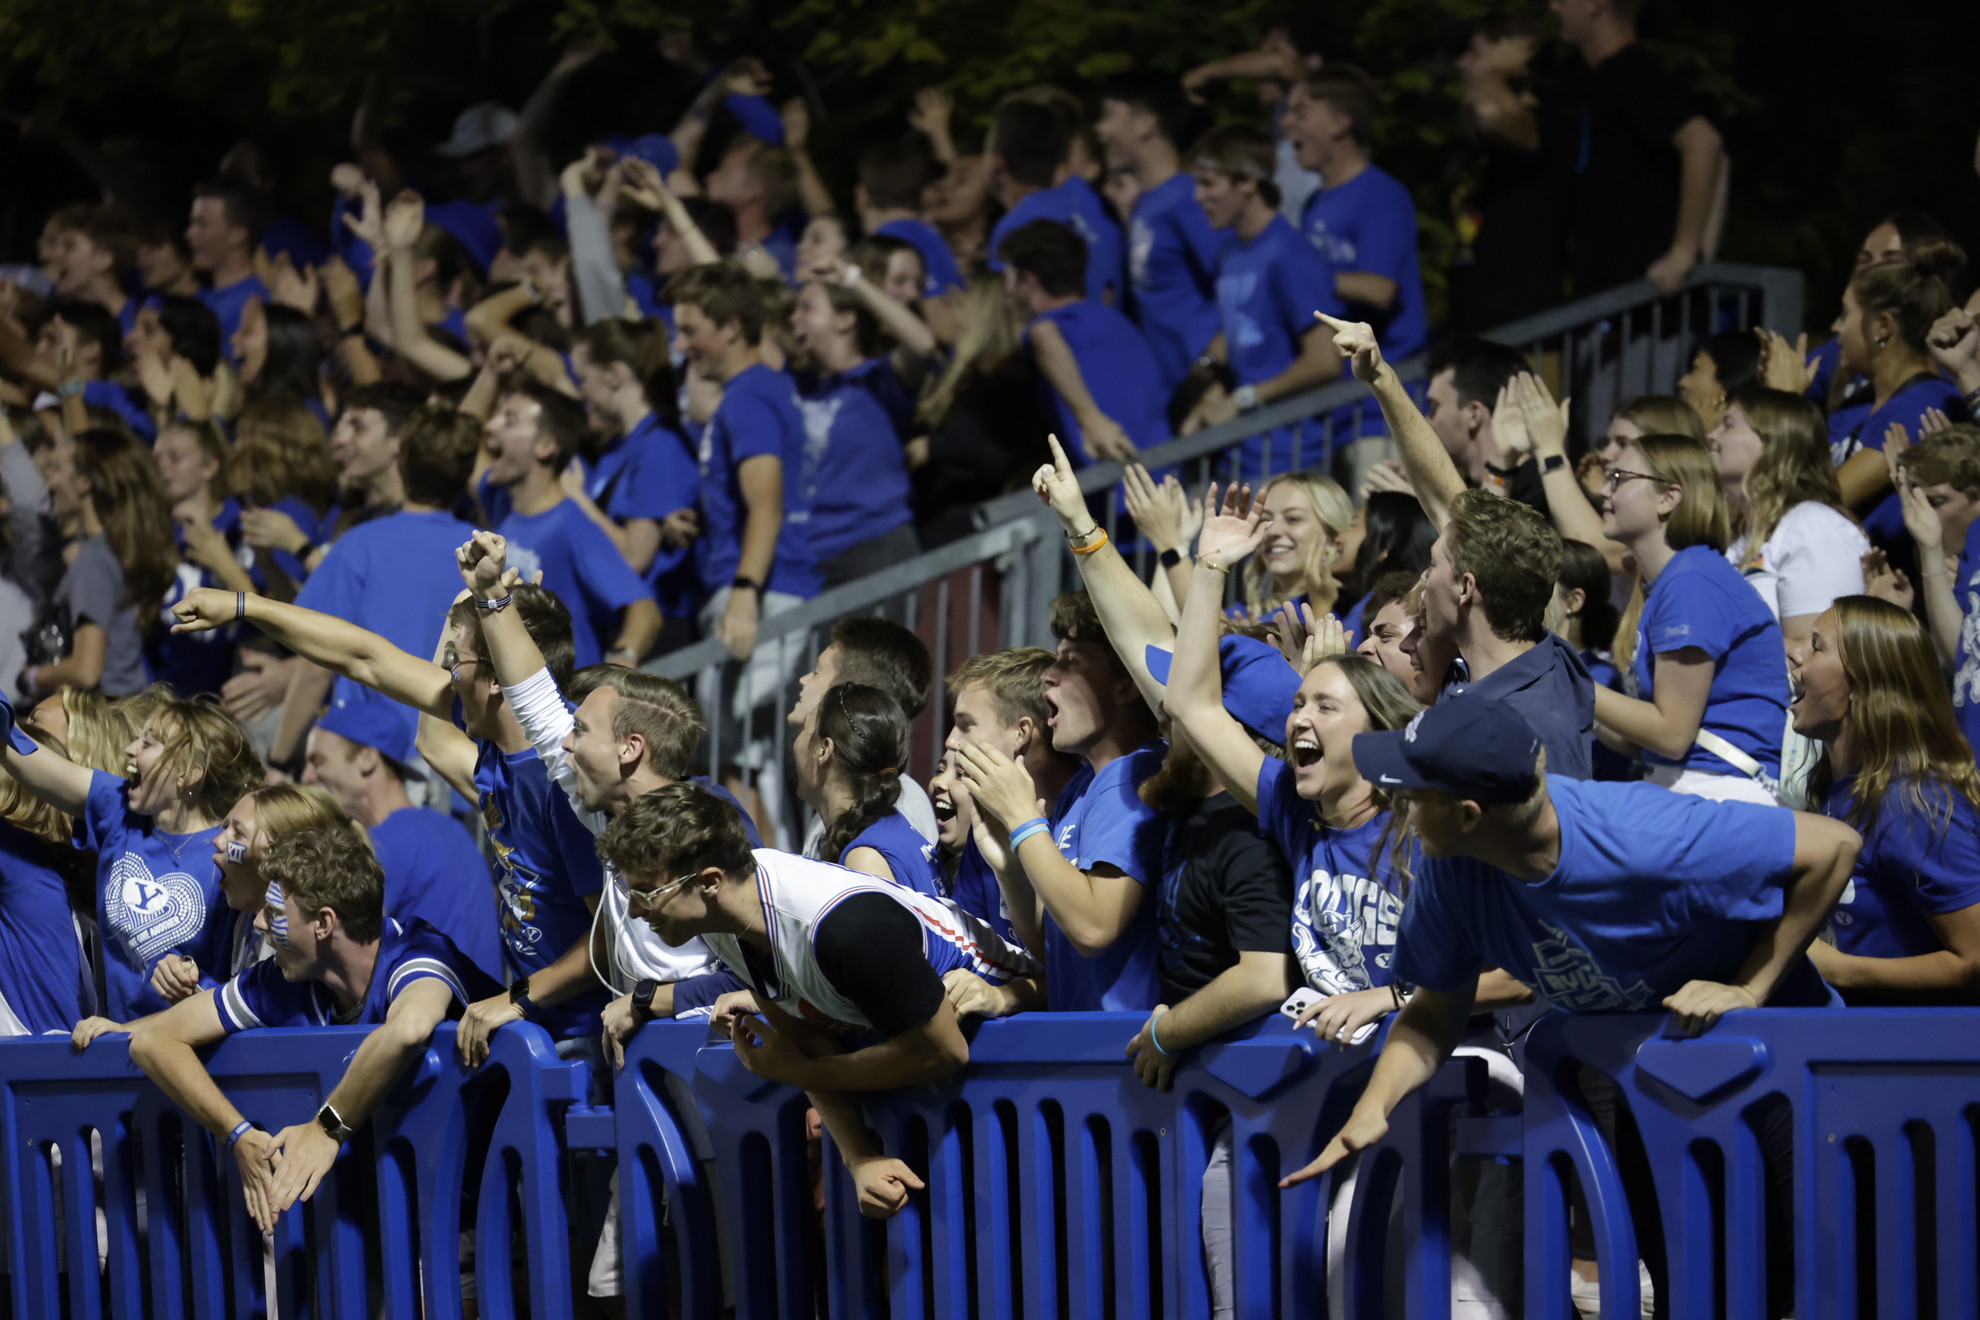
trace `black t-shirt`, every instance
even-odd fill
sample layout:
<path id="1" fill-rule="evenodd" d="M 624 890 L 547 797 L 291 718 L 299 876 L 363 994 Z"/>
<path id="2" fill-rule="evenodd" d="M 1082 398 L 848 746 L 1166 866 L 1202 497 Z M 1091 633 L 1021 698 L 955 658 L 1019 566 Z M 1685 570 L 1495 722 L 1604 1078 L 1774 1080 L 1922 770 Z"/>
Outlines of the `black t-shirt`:
<path id="1" fill-rule="evenodd" d="M 1698 111 L 1670 80 L 1656 57 L 1634 42 L 1591 70 L 1576 152 L 1570 231 L 1572 269 L 1577 297 L 1642 278 L 1648 266 L 1668 251 L 1675 230 L 1680 184 L 1680 157 L 1671 139 Z"/>
<path id="2" fill-rule="evenodd" d="M 1238 962 L 1240 952 L 1291 952 L 1292 877 L 1290 866 L 1275 846 L 1259 835 L 1256 817 L 1226 796 L 1200 803 L 1198 811 L 1172 831 L 1165 852 L 1163 877 L 1157 894 L 1159 973 L 1164 1000 L 1171 1005 L 1198 991 Z"/>
<path id="3" fill-rule="evenodd" d="M 927 1023 L 936 1014 L 946 994 L 941 980 L 927 960 L 922 925 L 904 906 L 879 893 L 858 893 L 837 904 L 816 927 L 813 938 L 814 956 L 827 981 L 859 1009 L 880 1035 L 891 1038 Z"/>
<path id="4" fill-rule="evenodd" d="M 1493 139 L 1485 145 L 1481 169 L 1460 198 L 1459 233 L 1464 242 L 1451 271 L 1452 328 L 1477 333 L 1549 309 L 1561 301 L 1564 270 L 1563 252 L 1568 210 L 1569 151 L 1577 129 L 1560 114 L 1543 108 L 1536 113 L 1541 145 L 1532 152 Z"/>

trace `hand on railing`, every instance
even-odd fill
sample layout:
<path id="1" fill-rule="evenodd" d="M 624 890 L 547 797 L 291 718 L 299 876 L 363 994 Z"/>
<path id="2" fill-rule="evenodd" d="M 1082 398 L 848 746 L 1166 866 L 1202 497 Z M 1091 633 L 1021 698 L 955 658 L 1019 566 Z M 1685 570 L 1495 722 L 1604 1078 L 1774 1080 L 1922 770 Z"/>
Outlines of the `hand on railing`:
<path id="1" fill-rule="evenodd" d="M 1747 987 L 1693 979 L 1663 1001 L 1663 1006 L 1677 1018 L 1678 1030 L 1687 1035 L 1696 1035 L 1710 1028 L 1725 1012 L 1760 1007 L 1757 997 Z"/>
<path id="2" fill-rule="evenodd" d="M 104 1035 L 129 1031 L 128 1025 L 99 1016 L 90 1016 L 79 1021 L 72 1032 L 72 1048 L 79 1052 L 87 1048 L 90 1043 Z"/>
<path id="3" fill-rule="evenodd" d="M 267 1187 L 267 1219 L 263 1230 L 272 1229 L 276 1218 L 299 1203 L 310 1200 L 323 1179 L 334 1166 L 341 1150 L 341 1143 L 312 1118 L 274 1134 L 267 1160 L 273 1167 L 272 1184 Z"/>
<path id="4" fill-rule="evenodd" d="M 944 975 L 943 982 L 950 1007 L 959 1020 L 972 1015 L 992 1020 L 1006 1016 L 1016 1010 L 1013 998 L 1007 987 L 993 985 L 965 968 L 957 968 Z"/>
<path id="5" fill-rule="evenodd" d="M 1250 486 L 1233 485 L 1225 492 L 1221 507 L 1217 506 L 1219 487 L 1213 481 L 1208 488 L 1205 499 L 1205 508 L 1220 508 L 1214 516 L 1206 516 L 1198 541 L 1198 559 L 1219 571 L 1227 572 L 1255 551 L 1264 538 L 1268 525 L 1268 518 L 1261 504 L 1254 504 Z"/>
<path id="6" fill-rule="evenodd" d="M 240 1173 L 245 1204 L 250 1216 L 262 1232 L 272 1232 L 278 1219 L 274 1195 L 276 1171 L 273 1162 L 278 1150 L 277 1137 L 252 1126 L 242 1134 L 233 1146 L 233 1155 Z"/>
<path id="7" fill-rule="evenodd" d="M 1169 1006 L 1157 1005 L 1142 1028 L 1128 1043 L 1126 1051 L 1133 1064 L 1135 1073 L 1145 1086 L 1161 1091 L 1167 1091 L 1171 1088 L 1177 1061 L 1176 1052 L 1183 1047 L 1174 1041 L 1166 1048 L 1157 1044 L 1157 1021 L 1169 1012 Z"/>

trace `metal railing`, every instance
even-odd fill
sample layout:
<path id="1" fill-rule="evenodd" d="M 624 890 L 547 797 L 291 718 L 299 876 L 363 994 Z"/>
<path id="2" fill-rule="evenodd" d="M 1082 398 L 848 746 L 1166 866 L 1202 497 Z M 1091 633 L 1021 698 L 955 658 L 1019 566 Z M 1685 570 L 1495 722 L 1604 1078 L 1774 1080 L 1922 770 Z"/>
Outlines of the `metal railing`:
<path id="1" fill-rule="evenodd" d="M 796 700 L 798 676 L 808 670 L 838 619 L 876 613 L 914 629 L 930 647 L 937 679 L 982 650 L 1021 645 L 1051 645 L 1046 610 L 1053 596 L 1079 583 L 1055 519 L 1028 490 L 990 499 L 976 510 L 978 532 L 761 620 L 757 652 L 743 681 L 719 639 L 710 638 L 648 662 L 649 671 L 694 684 L 710 716 L 709 765 L 718 769 L 733 762 L 768 771 L 774 790 L 764 795 L 771 814 L 788 823 L 797 818 L 779 783 L 789 736 L 783 717 Z M 1710 262 L 1696 268 L 1679 294 L 1663 296 L 1646 279 L 1490 331 L 1486 337 L 1522 350 L 1558 393 L 1573 396 L 1575 429 L 1599 431 L 1621 401 L 1637 394 L 1672 392 L 1701 339 L 1722 329 L 1765 326 L 1792 337 L 1803 324 L 1803 276 L 1796 270 Z M 1247 442 L 1269 436 L 1270 472 L 1297 470 L 1311 462 L 1331 464 L 1351 491 L 1362 467 L 1392 452 L 1375 402 L 1360 381 L 1345 379 L 1145 451 L 1141 461 L 1153 471 L 1174 471 L 1192 492 L 1246 460 Z M 1124 516 L 1113 490 L 1124 474 L 1121 465 L 1102 462 L 1078 474 L 1098 518 L 1115 535 Z M 947 727 L 938 695 L 916 721 L 912 772 L 925 780 L 939 760 Z M 1426 359 L 1420 355 L 1393 365 L 1419 402 L 1425 385 Z M 1130 537 L 1123 545 L 1145 574 L 1153 555 Z"/>

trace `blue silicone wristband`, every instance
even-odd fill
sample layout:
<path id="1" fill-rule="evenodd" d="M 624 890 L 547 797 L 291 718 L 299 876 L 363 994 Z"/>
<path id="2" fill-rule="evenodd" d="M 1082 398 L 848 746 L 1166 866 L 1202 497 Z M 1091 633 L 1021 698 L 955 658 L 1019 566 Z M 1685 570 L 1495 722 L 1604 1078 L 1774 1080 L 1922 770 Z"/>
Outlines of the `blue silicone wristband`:
<path id="1" fill-rule="evenodd" d="M 1017 848 L 1022 842 L 1036 834 L 1049 833 L 1051 824 L 1043 817 L 1034 817 L 1017 826 L 1010 834 L 1012 849 Z"/>
<path id="2" fill-rule="evenodd" d="M 1165 1058 L 1175 1057 L 1161 1045 L 1159 1038 L 1159 1016 L 1151 1020 L 1149 1027 L 1150 1040 L 1160 1055 Z"/>
<path id="3" fill-rule="evenodd" d="M 243 1135 L 254 1126 L 252 1122 L 244 1119 L 233 1129 L 226 1140 L 225 1147 L 229 1153 L 233 1150 Z"/>

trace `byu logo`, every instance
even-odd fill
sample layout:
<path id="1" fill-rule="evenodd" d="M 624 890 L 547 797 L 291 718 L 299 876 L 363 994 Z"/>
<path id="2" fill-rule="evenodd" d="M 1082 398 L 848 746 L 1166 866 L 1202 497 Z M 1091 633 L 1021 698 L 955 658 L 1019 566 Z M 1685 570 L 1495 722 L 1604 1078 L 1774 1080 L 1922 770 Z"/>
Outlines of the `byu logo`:
<path id="1" fill-rule="evenodd" d="M 205 896 L 197 880 L 182 871 L 154 877 L 142 857 L 128 852 L 116 861 L 105 885 L 105 917 L 113 941 L 122 945 L 130 966 L 142 972 L 166 952 L 197 937 L 205 923 Z"/>

